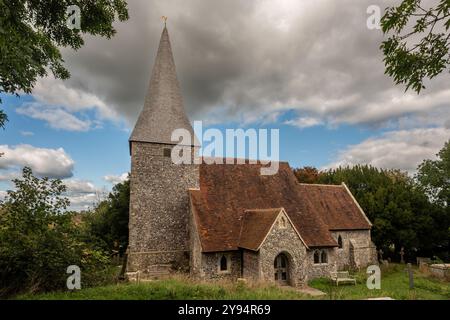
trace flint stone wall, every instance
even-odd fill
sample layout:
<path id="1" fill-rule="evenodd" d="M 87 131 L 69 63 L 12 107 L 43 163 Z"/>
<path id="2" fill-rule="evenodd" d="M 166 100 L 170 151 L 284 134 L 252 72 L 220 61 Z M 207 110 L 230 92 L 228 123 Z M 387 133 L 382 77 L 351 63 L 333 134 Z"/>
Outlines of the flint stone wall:
<path id="1" fill-rule="evenodd" d="M 275 282 L 274 275 L 275 271 L 274 266 L 275 259 L 280 253 L 284 253 L 288 259 L 288 274 L 290 285 L 295 286 L 300 286 L 304 284 L 306 279 L 305 268 L 306 248 L 302 241 L 297 234 L 295 230 L 288 221 L 283 228 L 281 220 L 283 216 L 287 221 L 287 217 L 283 214 L 281 214 L 266 238 L 261 247 L 259 252 L 260 264 L 260 280 L 266 282 Z M 246 261 L 244 261 L 244 269 L 245 267 Z"/>
<path id="2" fill-rule="evenodd" d="M 129 247 L 129 254 L 128 271 L 130 272 L 147 269 L 152 264 L 171 264 L 174 269 L 189 269 L 188 221 L 189 203 L 187 189 L 199 187 L 199 170 L 198 165 L 173 165 L 171 158 L 164 156 L 164 149 L 171 149 L 174 145 L 132 142 L 130 189 Z M 191 147 L 193 156 L 195 150 Z"/>
<path id="3" fill-rule="evenodd" d="M 241 251 L 231 251 L 229 252 L 203 253 L 201 259 L 201 270 L 199 276 L 200 279 L 213 280 L 219 280 L 223 279 L 234 280 L 241 277 Z M 223 255 L 226 255 L 229 265 L 229 270 L 224 272 L 219 270 L 220 260 Z"/>
<path id="4" fill-rule="evenodd" d="M 370 264 L 376 263 L 377 258 L 376 255 L 376 249 L 374 250 L 374 246 L 371 240 L 370 230 L 354 230 L 350 231 L 335 231 L 331 233 L 337 243 L 339 235 L 342 237 L 343 248 L 336 248 L 336 257 L 338 270 L 348 270 L 352 268 L 357 268 L 364 267 Z M 358 244 L 356 248 L 351 242 Z"/>
<path id="5" fill-rule="evenodd" d="M 307 273 L 307 277 L 308 281 L 313 279 L 322 277 L 329 278 L 331 272 L 337 271 L 336 249 L 332 248 L 320 248 L 316 250 L 320 251 L 318 252 L 325 251 L 327 254 L 327 263 L 323 263 L 315 264 L 314 261 L 314 253 L 316 249 L 307 250 L 306 267 Z"/>
<path id="6" fill-rule="evenodd" d="M 259 252 L 256 252 L 248 250 L 244 250 L 243 253 L 243 277 L 247 279 L 255 282 L 260 280 L 261 276 L 261 272 L 260 259 Z"/>

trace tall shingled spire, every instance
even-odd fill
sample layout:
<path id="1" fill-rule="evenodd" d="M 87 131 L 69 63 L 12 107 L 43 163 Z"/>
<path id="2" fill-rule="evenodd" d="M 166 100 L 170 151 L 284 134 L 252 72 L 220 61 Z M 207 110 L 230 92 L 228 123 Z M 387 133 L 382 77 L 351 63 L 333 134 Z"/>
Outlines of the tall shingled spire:
<path id="1" fill-rule="evenodd" d="M 178 144 L 170 140 L 173 130 L 181 128 L 187 129 L 191 134 L 193 146 L 195 138 L 192 127 L 185 113 L 181 91 L 177 78 L 175 64 L 167 28 L 164 26 L 151 78 L 144 105 L 129 140 L 130 142 L 143 142 L 167 144 Z"/>

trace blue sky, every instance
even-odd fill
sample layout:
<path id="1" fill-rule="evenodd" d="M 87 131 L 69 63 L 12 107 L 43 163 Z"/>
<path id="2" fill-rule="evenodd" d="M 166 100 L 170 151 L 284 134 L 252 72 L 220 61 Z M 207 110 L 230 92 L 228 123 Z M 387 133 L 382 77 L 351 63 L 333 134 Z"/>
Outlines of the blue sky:
<path id="1" fill-rule="evenodd" d="M 79 209 L 92 205 L 116 183 L 123 180 L 130 168 L 128 138 L 143 104 L 162 28 L 161 15 L 169 16 L 168 27 L 186 110 L 191 121 L 202 120 L 210 126 L 222 130 L 228 128 L 275 128 L 280 130 L 280 159 L 287 161 L 294 167 L 309 166 L 328 168 L 344 165 L 368 164 L 384 168 L 396 168 L 412 173 L 421 161 L 433 157 L 450 137 L 450 74 L 445 73 L 426 83 L 426 89 L 419 95 L 394 84 L 384 73 L 383 57 L 379 49 L 383 36 L 380 31 L 367 29 L 367 8 L 371 5 L 387 6 L 384 0 L 348 0 L 345 6 L 334 0 L 309 1 L 287 0 L 251 0 L 243 2 L 236 0 L 190 0 L 181 2 L 174 0 L 134 0 L 129 2 L 130 21 L 116 24 L 117 33 L 111 40 L 85 36 L 85 45 L 77 52 L 64 47 L 61 52 L 72 77 L 64 82 L 51 76 L 38 80 L 31 96 L 2 96 L 2 105 L 10 119 L 0 135 L 0 186 L 0 199 L 11 186 L 10 180 L 18 176 L 22 167 L 27 164 L 37 173 L 65 179 L 74 208 Z"/>
<path id="2" fill-rule="evenodd" d="M 98 128 L 85 132 L 75 132 L 52 128 L 44 121 L 34 119 L 16 112 L 15 108 L 33 100 L 33 96 L 24 96 L 18 97 L 2 95 L 4 109 L 8 114 L 9 120 L 2 134 L 2 144 L 15 145 L 26 144 L 41 148 L 48 148 L 52 149 L 63 148 L 75 162 L 73 174 L 77 179 L 89 180 L 100 186 L 110 186 L 103 178 L 108 175 L 117 175 L 129 171 L 130 163 L 128 144 L 130 129 L 121 123 L 106 121 Z M 309 128 L 300 128 L 282 123 L 295 117 L 294 112 L 288 110 L 276 123 L 254 126 L 230 123 L 206 126 L 205 129 L 214 128 L 221 130 L 242 128 L 246 130 L 250 128 L 260 129 L 280 129 L 280 160 L 289 161 L 292 167 L 313 166 L 320 168 L 334 161 L 339 152 L 349 145 L 358 143 L 381 131 L 359 126 L 341 126 L 337 128 L 329 128 L 325 126 L 317 126 Z M 92 117 L 91 111 L 76 115 L 87 117 Z"/>

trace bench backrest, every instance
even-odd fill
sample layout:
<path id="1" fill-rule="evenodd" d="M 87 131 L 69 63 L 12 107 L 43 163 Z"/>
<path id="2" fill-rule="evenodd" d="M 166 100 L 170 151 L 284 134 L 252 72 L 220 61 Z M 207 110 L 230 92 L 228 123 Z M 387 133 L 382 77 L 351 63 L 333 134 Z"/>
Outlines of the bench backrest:
<path id="1" fill-rule="evenodd" d="M 331 277 L 334 279 L 338 279 L 349 278 L 349 272 L 347 271 L 340 271 L 336 272 L 331 272 Z"/>

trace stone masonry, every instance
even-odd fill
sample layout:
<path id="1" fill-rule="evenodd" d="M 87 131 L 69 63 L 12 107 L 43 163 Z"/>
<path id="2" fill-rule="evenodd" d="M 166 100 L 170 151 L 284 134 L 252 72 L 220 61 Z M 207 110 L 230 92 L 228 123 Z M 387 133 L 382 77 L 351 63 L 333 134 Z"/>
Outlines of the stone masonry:
<path id="1" fill-rule="evenodd" d="M 176 165 L 172 163 L 171 158 L 164 155 L 164 149 L 172 150 L 172 145 L 132 142 L 132 155 L 130 197 L 129 245 L 128 272 L 139 271 L 146 273 L 147 266 L 170 265 L 170 269 L 187 269 L 189 265 L 188 220 L 189 207 L 188 188 L 198 188 L 198 165 Z"/>

